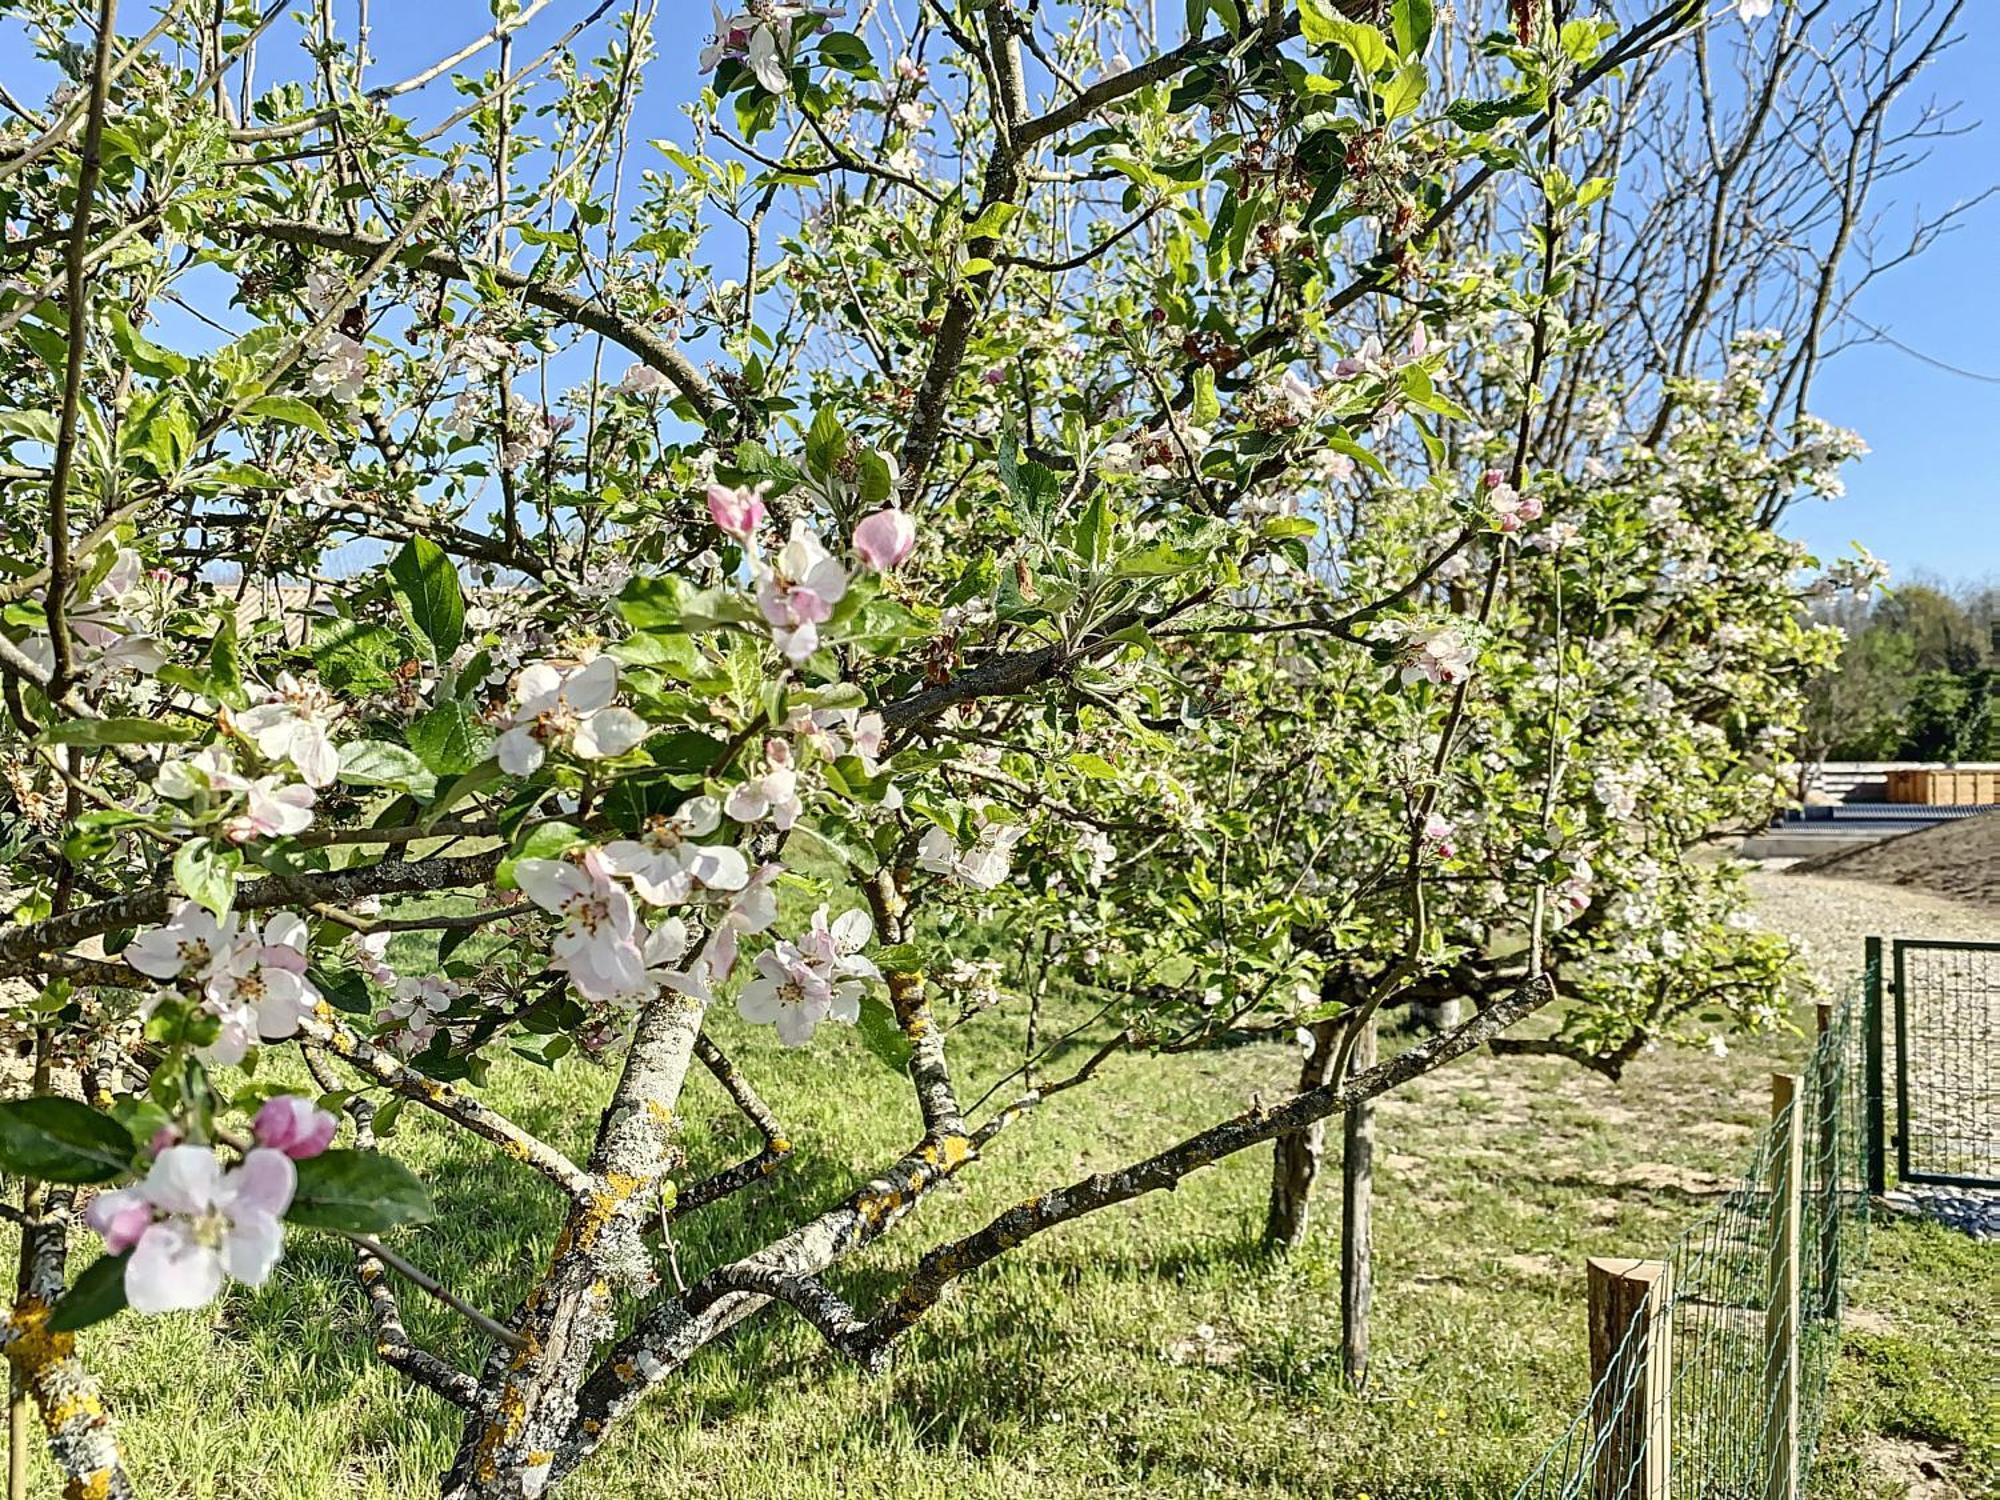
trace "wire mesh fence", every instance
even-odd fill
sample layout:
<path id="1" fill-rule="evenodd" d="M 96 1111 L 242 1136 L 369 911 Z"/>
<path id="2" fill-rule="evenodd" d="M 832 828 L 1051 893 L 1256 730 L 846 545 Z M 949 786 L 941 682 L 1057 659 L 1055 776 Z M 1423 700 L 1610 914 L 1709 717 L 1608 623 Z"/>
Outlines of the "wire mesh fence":
<path id="1" fill-rule="evenodd" d="M 1592 1394 L 1584 1409 L 1517 1492 L 1516 1500 L 1793 1500 L 1802 1494 L 1822 1429 L 1847 1280 L 1865 1259 L 1869 1210 L 1862 1150 L 1867 1120 L 1861 995 L 1823 1014 L 1816 1044 L 1799 1077 L 1774 1080 L 1774 1111 L 1738 1184 L 1657 1261 L 1592 1262 Z"/>
<path id="2" fill-rule="evenodd" d="M 2000 1184 L 2000 1051 L 1991 1041 L 2000 1031 L 2000 944 L 1950 943 L 1900 939 L 1894 944 L 1899 1177 L 1905 1182 Z"/>

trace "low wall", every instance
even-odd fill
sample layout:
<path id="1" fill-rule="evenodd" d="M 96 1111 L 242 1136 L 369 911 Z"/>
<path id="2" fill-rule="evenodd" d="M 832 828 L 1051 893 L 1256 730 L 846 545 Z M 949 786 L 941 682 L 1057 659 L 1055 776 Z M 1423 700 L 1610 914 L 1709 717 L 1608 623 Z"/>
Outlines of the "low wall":
<path id="1" fill-rule="evenodd" d="M 1892 783 L 1913 786 L 1906 773 L 1947 773 L 1962 780 L 1950 782 L 1951 791 L 1974 791 L 1983 776 L 1989 789 L 2000 781 L 2000 762 L 1967 762 L 1954 765 L 1940 762 L 1828 762 L 1804 769 L 1807 804 L 1880 803 L 1894 801 L 1910 803 L 1983 804 L 2000 803 L 2000 793 L 1990 792 L 1986 795 L 1941 795 L 1947 788 L 1937 785 L 1935 799 L 1909 792 L 1897 797 L 1892 792 Z"/>

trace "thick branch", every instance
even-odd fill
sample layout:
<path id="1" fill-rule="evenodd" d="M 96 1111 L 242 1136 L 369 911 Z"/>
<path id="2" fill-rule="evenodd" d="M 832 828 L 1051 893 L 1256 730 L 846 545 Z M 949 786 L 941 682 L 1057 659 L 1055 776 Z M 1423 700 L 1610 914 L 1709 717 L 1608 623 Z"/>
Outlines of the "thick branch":
<path id="1" fill-rule="evenodd" d="M 495 850 L 475 855 L 408 862 L 392 861 L 347 870 L 271 876 L 241 886 L 236 893 L 235 910 L 246 911 L 283 907 L 308 907 L 321 902 L 347 903 L 369 896 L 440 892 L 489 883 L 504 851 Z M 88 939 L 121 929 L 163 923 L 180 899 L 165 887 L 155 887 L 127 896 L 81 908 L 42 921 L 0 926 L 0 977 L 11 977 L 30 971 L 42 955 L 62 952 Z"/>
<path id="2" fill-rule="evenodd" d="M 407 261 L 414 269 L 451 280 L 469 280 L 475 275 L 488 276 L 505 289 L 519 293 L 526 302 L 618 343 L 671 381 L 705 422 L 713 419 L 720 409 L 717 397 L 694 364 L 671 343 L 592 298 L 543 284 L 525 274 L 500 264 L 477 264 L 434 250 L 415 253 Z M 389 242 L 380 238 L 300 221 L 275 220 L 236 225 L 236 233 L 297 246 L 312 246 L 363 260 L 376 254 Z"/>
<path id="3" fill-rule="evenodd" d="M 323 1006 L 321 1013 L 300 1021 L 300 1036 L 317 1044 L 390 1089 L 495 1144 L 509 1156 L 541 1173 L 576 1201 L 587 1200 L 596 1184 L 562 1153 L 482 1103 L 413 1069 L 352 1031 Z"/>

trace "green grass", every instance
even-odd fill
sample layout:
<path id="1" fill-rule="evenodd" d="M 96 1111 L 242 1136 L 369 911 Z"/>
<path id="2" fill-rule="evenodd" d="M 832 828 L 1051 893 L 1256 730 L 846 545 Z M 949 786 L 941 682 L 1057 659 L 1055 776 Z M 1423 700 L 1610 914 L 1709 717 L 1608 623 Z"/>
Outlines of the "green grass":
<path id="1" fill-rule="evenodd" d="M 900 1346 L 890 1374 L 864 1381 L 782 1310 L 766 1311 L 727 1346 L 706 1351 L 608 1444 L 567 1492 L 785 1500 L 896 1495 L 901 1500 L 1101 1500 L 1105 1495 L 1505 1500 L 1585 1395 L 1583 1257 L 1661 1250 L 1731 1181 L 1766 1111 L 1764 1073 L 1779 1053 L 1744 1048 L 1727 1060 L 1673 1051 L 1644 1058 L 1618 1086 L 1558 1061 L 1475 1058 L 1414 1085 L 1379 1112 L 1375 1374 L 1363 1394 L 1338 1378 L 1337 1192 L 1304 1250 L 1275 1264 L 1257 1248 L 1269 1156 L 1251 1152 L 1163 1194 L 1043 1236 L 968 1281 Z M 359 1298 L 338 1245 L 301 1231 L 271 1287 L 232 1294 L 213 1317 L 122 1318 L 82 1339 L 123 1423 L 134 1476 L 146 1496 L 399 1497 L 428 1495 L 457 1442 L 456 1412 L 373 1362 Z M 1948 1454 L 1962 1485 L 1994 1473 L 1990 1394 L 2000 1365 L 1981 1322 L 2000 1301 L 1999 1252 L 1923 1228 L 1884 1230 L 1857 1304 L 1879 1321 L 1849 1340 L 1818 1499 L 1870 1496 L 1869 1445 L 1912 1433 Z M 866 1310 L 929 1243 L 975 1226 L 1012 1198 L 1142 1154 L 1290 1083 L 1295 1057 L 1267 1048 L 1113 1066 L 999 1138 L 984 1161 L 886 1242 L 834 1274 L 837 1286 Z M 910 1092 L 841 1027 L 791 1054 L 725 1015 L 715 1030 L 780 1114 L 800 1149 L 780 1178 L 680 1225 L 676 1254 L 690 1277 L 838 1197 L 916 1136 Z M 411 1110 L 394 1143 L 437 1188 L 440 1222 L 398 1237 L 399 1248 L 484 1306 L 508 1310 L 549 1252 L 557 1205 L 538 1179 Z M 552 1072 L 514 1061 L 496 1068 L 490 1098 L 538 1132 L 582 1153 L 609 1074 L 569 1058 Z M 703 1074 L 685 1099 L 685 1138 L 698 1172 L 746 1153 L 753 1141 Z M 987 1014 L 953 1039 L 970 1100 L 1014 1063 L 1021 1040 L 1009 1017 Z M 418 1339 L 472 1369 L 482 1349 L 449 1315 L 408 1291 L 404 1311 Z M 38 1456 L 37 1493 L 54 1494 L 53 1476 Z"/>

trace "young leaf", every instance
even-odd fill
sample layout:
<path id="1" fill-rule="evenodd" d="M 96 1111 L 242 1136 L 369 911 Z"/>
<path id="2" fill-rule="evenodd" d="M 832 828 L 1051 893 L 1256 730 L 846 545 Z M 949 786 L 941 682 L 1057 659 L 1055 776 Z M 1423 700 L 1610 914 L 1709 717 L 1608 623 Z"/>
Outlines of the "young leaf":
<path id="1" fill-rule="evenodd" d="M 411 537 L 389 565 L 392 588 L 414 626 L 432 644 L 434 661 L 446 662 L 464 638 L 464 604 L 458 578 L 448 555 L 424 537 Z"/>
<path id="2" fill-rule="evenodd" d="M 205 838 L 197 838 L 183 845 L 175 854 L 173 868 L 176 882 L 187 896 L 219 918 L 225 916 L 232 906 L 236 877 L 243 861 L 240 849 Z"/>
<path id="3" fill-rule="evenodd" d="M 75 1332 L 108 1319 L 126 1308 L 125 1273 L 130 1251 L 122 1254 L 101 1256 L 83 1271 L 69 1290 L 53 1307 L 47 1326 L 51 1332 Z"/>
<path id="4" fill-rule="evenodd" d="M 145 718 L 70 719 L 50 725 L 40 735 L 40 743 L 52 745 L 105 746 L 123 744 L 176 743 L 193 739 L 198 731 L 184 725 Z"/>
<path id="5" fill-rule="evenodd" d="M 129 1172 L 135 1148 L 128 1131 L 118 1122 L 80 1102 L 57 1096 L 39 1096 L 0 1102 L 0 1168 L 11 1174 L 44 1181 L 77 1184 L 102 1184 Z"/>
<path id="6" fill-rule="evenodd" d="M 297 1225 L 359 1233 L 374 1233 L 401 1225 L 427 1221 L 433 1213 L 429 1192 L 410 1170 L 394 1159 L 373 1151 L 337 1149 L 297 1162 L 297 1185 L 286 1219 Z"/>
<path id="7" fill-rule="evenodd" d="M 872 995 L 861 999 L 858 1030 L 868 1050 L 894 1072 L 906 1072 L 912 1053 L 911 1044 L 899 1025 L 890 1006 L 880 998 Z"/>

